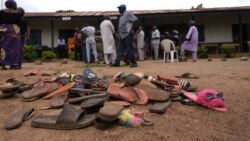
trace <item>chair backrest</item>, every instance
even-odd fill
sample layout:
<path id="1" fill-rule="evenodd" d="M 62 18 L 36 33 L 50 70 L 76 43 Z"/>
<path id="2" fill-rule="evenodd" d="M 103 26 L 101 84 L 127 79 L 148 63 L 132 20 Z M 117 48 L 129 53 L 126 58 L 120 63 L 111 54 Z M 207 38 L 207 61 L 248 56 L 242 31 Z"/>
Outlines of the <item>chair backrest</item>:
<path id="1" fill-rule="evenodd" d="M 172 46 L 175 51 L 175 46 L 173 42 L 174 41 L 172 41 L 169 39 L 165 39 L 161 41 L 161 45 L 165 52 L 170 52 L 171 50 L 171 44 Z"/>
<path id="2" fill-rule="evenodd" d="M 247 41 L 248 46 L 250 49 L 250 41 Z"/>

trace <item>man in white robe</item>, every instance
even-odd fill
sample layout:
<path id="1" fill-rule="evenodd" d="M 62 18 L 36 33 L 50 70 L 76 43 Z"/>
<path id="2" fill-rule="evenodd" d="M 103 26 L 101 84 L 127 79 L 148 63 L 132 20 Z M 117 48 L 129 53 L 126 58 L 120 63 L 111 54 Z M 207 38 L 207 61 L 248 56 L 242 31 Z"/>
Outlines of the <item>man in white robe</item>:
<path id="1" fill-rule="evenodd" d="M 145 60 L 144 59 L 144 53 L 145 55 L 144 50 L 144 38 L 145 34 L 143 30 L 142 31 L 142 27 L 139 27 L 138 33 L 137 36 L 137 47 L 139 59 L 141 61 Z"/>
<path id="2" fill-rule="evenodd" d="M 100 24 L 101 33 L 103 45 L 103 49 L 104 55 L 105 64 L 111 64 L 111 63 L 113 64 L 116 58 L 116 52 L 115 41 L 113 35 L 115 32 L 114 27 L 111 21 L 109 16 L 105 16 L 105 17 L 104 21 Z"/>

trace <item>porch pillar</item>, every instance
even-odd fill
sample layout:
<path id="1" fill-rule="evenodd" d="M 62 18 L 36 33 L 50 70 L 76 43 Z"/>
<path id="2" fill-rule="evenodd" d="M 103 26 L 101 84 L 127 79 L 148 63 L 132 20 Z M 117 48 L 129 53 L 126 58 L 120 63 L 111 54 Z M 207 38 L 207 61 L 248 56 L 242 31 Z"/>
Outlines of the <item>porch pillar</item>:
<path id="1" fill-rule="evenodd" d="M 51 43 L 52 51 L 54 51 L 54 22 L 55 21 L 51 20 Z"/>
<path id="2" fill-rule="evenodd" d="M 239 34 L 240 38 L 240 44 L 239 49 L 240 47 L 240 54 L 242 52 L 243 48 L 243 40 L 242 27 L 242 18 L 241 13 L 238 14 L 239 28 L 239 32 L 240 36 Z"/>

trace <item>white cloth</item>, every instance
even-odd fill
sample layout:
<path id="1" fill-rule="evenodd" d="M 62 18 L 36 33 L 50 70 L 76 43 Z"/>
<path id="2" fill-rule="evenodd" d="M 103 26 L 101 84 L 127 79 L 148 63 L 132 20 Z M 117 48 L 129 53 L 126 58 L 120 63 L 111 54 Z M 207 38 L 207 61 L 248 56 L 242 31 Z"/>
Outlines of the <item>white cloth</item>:
<path id="1" fill-rule="evenodd" d="M 142 30 L 138 33 L 137 38 L 137 48 L 144 48 L 144 40 L 145 34 Z"/>
<path id="2" fill-rule="evenodd" d="M 152 32 L 151 41 L 152 44 L 160 44 L 160 33 L 158 29 L 157 29 Z"/>
<path id="3" fill-rule="evenodd" d="M 66 45 L 65 42 L 65 40 L 64 39 L 60 40 L 62 39 L 58 39 L 58 44 L 57 42 L 58 46 L 61 46 Z"/>
<path id="4" fill-rule="evenodd" d="M 91 26 L 86 26 L 88 27 L 84 27 L 81 31 L 87 35 L 88 37 L 86 38 L 95 38 L 95 27 Z"/>
<path id="5" fill-rule="evenodd" d="M 103 44 L 103 48 L 104 54 L 109 54 L 114 52 L 115 48 L 115 42 L 113 36 L 113 35 L 115 32 L 114 27 L 111 21 L 109 20 L 104 20 L 100 25 L 102 40 Z"/>

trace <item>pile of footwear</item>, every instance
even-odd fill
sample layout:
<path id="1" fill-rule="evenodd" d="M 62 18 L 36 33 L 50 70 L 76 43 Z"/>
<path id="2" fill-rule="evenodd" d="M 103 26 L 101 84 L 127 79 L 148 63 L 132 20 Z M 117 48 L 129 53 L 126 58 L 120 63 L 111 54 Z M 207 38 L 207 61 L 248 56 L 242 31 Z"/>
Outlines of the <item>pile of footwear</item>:
<path id="1" fill-rule="evenodd" d="M 166 112 L 173 102 L 180 102 L 186 105 L 195 105 L 197 104 L 209 107 L 209 103 L 203 104 L 198 102 L 191 93 L 197 95 L 193 92 L 197 92 L 197 87 L 193 86 L 187 79 L 191 78 L 198 79 L 199 77 L 190 73 L 185 73 L 179 76 L 173 76 L 165 74 L 160 74 L 155 77 L 141 73 L 120 72 L 112 76 L 105 75 L 101 78 L 94 72 L 90 69 L 85 69 L 82 75 L 67 74 L 65 73 L 53 80 L 45 79 L 40 79 L 32 84 L 21 83 L 21 81 L 13 80 L 9 80 L 4 84 L 0 85 L 0 97 L 5 97 L 2 95 L 12 95 L 17 92 L 21 93 L 21 99 L 24 101 L 32 101 L 40 99 L 50 99 L 50 104 L 39 109 L 56 109 L 63 108 L 61 112 L 57 115 L 39 115 L 32 119 L 31 126 L 35 127 L 55 129 L 77 129 L 87 127 L 93 124 L 98 130 L 104 130 L 114 126 L 117 123 L 130 127 L 145 126 L 152 126 L 153 122 L 146 117 L 145 112 L 136 112 L 128 108 L 131 105 L 136 105 L 143 106 L 150 103 L 149 112 L 161 114 Z M 10 130 L 19 127 L 21 122 L 27 120 L 26 116 L 31 114 L 30 109 L 17 113 L 10 116 L 18 115 L 20 119 L 19 122 L 14 124 L 10 121 L 6 121 L 6 129 Z M 217 97 L 216 91 L 212 91 L 214 95 L 210 100 L 218 98 L 222 99 L 221 95 Z M 226 106 L 220 103 L 218 106 Z"/>

